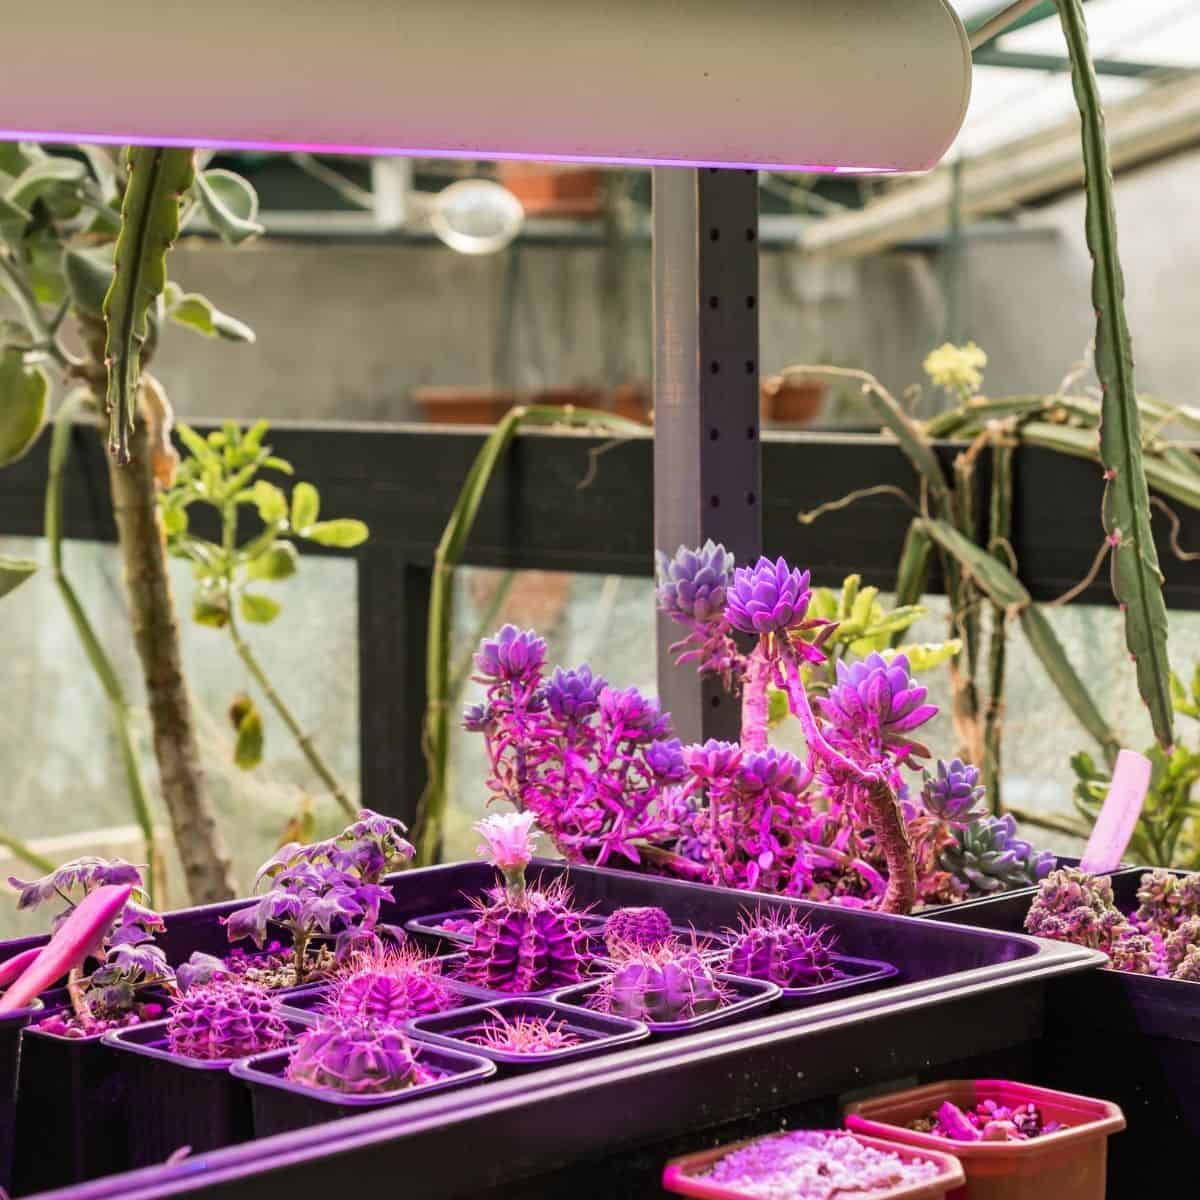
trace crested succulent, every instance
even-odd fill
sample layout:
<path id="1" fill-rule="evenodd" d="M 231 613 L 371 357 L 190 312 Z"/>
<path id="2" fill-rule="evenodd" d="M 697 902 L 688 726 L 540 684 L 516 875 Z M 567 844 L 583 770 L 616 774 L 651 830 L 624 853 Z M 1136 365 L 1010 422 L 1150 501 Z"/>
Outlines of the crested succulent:
<path id="1" fill-rule="evenodd" d="M 536 1055 L 550 1053 L 573 1047 L 580 1043 L 580 1037 L 571 1031 L 561 1019 L 520 1014 L 510 1018 L 497 1011 L 489 1010 L 490 1018 L 476 1033 L 467 1039 L 475 1044 L 491 1049 L 519 1055 Z"/>
<path id="2" fill-rule="evenodd" d="M 1115 905 L 1111 882 L 1108 876 L 1092 876 L 1077 868 L 1066 867 L 1050 872 L 1041 882 L 1039 891 L 1025 920 L 1025 931 L 1035 935 L 1066 941 L 1111 953 L 1114 942 L 1132 933 L 1132 927 Z"/>
<path id="3" fill-rule="evenodd" d="M 990 817 L 955 830 L 955 843 L 942 851 L 939 857 L 940 866 L 976 892 L 988 894 L 1012 888 L 1036 885 L 1052 870 L 1054 859 L 1052 852 L 1035 850 L 1030 843 L 1017 836 L 1015 819 L 1009 814 L 996 817 Z"/>
<path id="4" fill-rule="evenodd" d="M 686 1020 L 715 1011 L 726 1004 L 729 992 L 695 947 L 672 940 L 653 948 L 626 947 L 589 1001 L 590 1006 L 617 1016 L 660 1023 Z"/>
<path id="5" fill-rule="evenodd" d="M 809 987 L 831 982 L 840 976 L 832 952 L 836 939 L 828 929 L 814 929 L 805 918 L 794 912 L 766 913 L 760 911 L 753 915 L 741 914 L 739 929 L 727 931 L 729 936 L 728 970 L 734 974 L 767 981 L 789 988 Z"/>
<path id="6" fill-rule="evenodd" d="M 279 1001 L 263 988 L 243 981 L 220 979 L 209 984 L 192 987 L 178 998 L 171 1011 L 167 1024 L 167 1042 L 172 1051 L 194 1059 L 219 1060 L 240 1058 L 278 1048 L 288 1037 L 288 1029 L 281 1012 Z"/>
<path id="7" fill-rule="evenodd" d="M 404 947 L 357 954 L 334 978 L 328 1009 L 337 1017 L 395 1025 L 416 1017 L 443 1011 L 453 1006 L 454 998 L 442 975 L 440 962 L 413 949 Z"/>
<path id="8" fill-rule="evenodd" d="M 1172 979 L 1200 983 L 1200 946 L 1192 945 L 1188 950 L 1172 974 Z"/>
<path id="9" fill-rule="evenodd" d="M 351 1095 L 369 1095 L 405 1089 L 431 1080 L 431 1073 L 419 1064 L 412 1044 L 399 1030 L 375 1023 L 325 1016 L 300 1035 L 286 1070 L 288 1080 L 318 1088 L 327 1088 Z"/>
<path id="10" fill-rule="evenodd" d="M 532 854 L 532 813 L 514 813 L 490 816 L 475 826 L 486 842 L 479 848 L 501 872 L 505 884 L 476 902 L 479 915 L 460 975 L 466 982 L 494 990 L 513 993 L 530 993 L 578 982 L 583 976 L 588 936 L 580 913 L 571 907 L 571 893 L 561 879 L 546 889 L 526 887 L 525 868 Z"/>
<path id="11" fill-rule="evenodd" d="M 1152 938 L 1130 927 L 1113 940 L 1109 954 L 1111 966 L 1116 970 L 1141 974 L 1156 974 L 1161 956 L 1159 950 Z"/>
<path id="12" fill-rule="evenodd" d="M 652 906 L 642 907 L 625 907 L 615 910 L 606 920 L 603 932 L 605 942 L 610 954 L 618 954 L 621 947 L 628 945 L 653 948 L 672 937 L 671 919 L 664 909 Z"/>
<path id="13" fill-rule="evenodd" d="M 1141 929 L 1151 929 L 1164 933 L 1174 927 L 1180 914 L 1179 879 L 1164 869 L 1156 869 L 1142 874 L 1137 891 L 1138 908 L 1133 915 L 1133 922 Z"/>
<path id="14" fill-rule="evenodd" d="M 1178 969 L 1192 947 L 1200 945 L 1200 917 L 1186 917 L 1175 928 L 1163 938 L 1163 951 L 1167 970 L 1172 973 Z"/>

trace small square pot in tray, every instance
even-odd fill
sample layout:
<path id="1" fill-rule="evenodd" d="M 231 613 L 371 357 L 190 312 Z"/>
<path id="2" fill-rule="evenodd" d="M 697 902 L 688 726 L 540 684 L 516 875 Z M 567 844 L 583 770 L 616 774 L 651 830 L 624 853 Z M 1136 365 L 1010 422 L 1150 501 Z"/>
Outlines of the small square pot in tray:
<path id="1" fill-rule="evenodd" d="M 474 927 L 479 918 L 479 909 L 473 906 L 464 907 L 410 919 L 404 922 L 404 928 L 409 932 L 463 946 L 471 945 L 473 941 Z M 598 934 L 603 930 L 604 918 L 583 912 L 580 916 L 586 930 Z"/>
<path id="2" fill-rule="evenodd" d="M 792 1006 L 814 1005 L 870 991 L 898 980 L 900 973 L 897 967 L 885 961 L 838 955 L 832 955 L 839 976 L 829 982 L 799 987 L 781 986 L 781 1003 Z M 714 956 L 713 962 L 721 963 L 726 956 Z"/>
<path id="3" fill-rule="evenodd" d="M 239 1061 L 231 1066 L 230 1074 L 250 1088 L 252 1102 L 254 1133 L 258 1138 L 289 1131 L 426 1096 L 433 1092 L 464 1086 L 487 1078 L 497 1071 L 496 1063 L 475 1053 L 413 1039 L 412 1046 L 419 1064 L 437 1075 L 433 1080 L 404 1089 L 369 1095 L 350 1095 L 331 1089 L 313 1087 L 289 1081 L 285 1074 L 291 1051 L 287 1049 L 269 1052 Z"/>
<path id="4" fill-rule="evenodd" d="M 780 998 L 782 990 L 775 984 L 717 972 L 716 977 L 729 988 L 732 994 L 731 1002 L 716 1010 L 685 1020 L 659 1022 L 648 1019 L 644 1021 L 652 1036 L 670 1036 L 684 1034 L 751 1015 Z M 599 986 L 599 980 L 558 990 L 550 998 L 559 1004 L 587 1008 L 589 999 Z"/>
<path id="5" fill-rule="evenodd" d="M 466 984 L 455 977 L 466 962 L 467 956 L 464 951 L 452 954 L 439 956 L 444 976 L 450 981 L 461 987 L 468 988 L 479 995 L 480 1001 L 528 996 L 534 997 L 555 998 L 555 994 L 567 987 L 576 987 L 580 984 L 558 984 L 531 992 L 510 992 L 499 989 L 490 989 L 471 984 Z M 597 976 L 603 973 L 604 958 L 598 950 L 595 955 L 586 960 L 588 965 L 588 977 Z"/>
<path id="6" fill-rule="evenodd" d="M 610 1050 L 643 1040 L 649 1035 L 649 1028 L 642 1022 L 540 999 L 516 997 L 469 1008 L 418 1018 L 408 1024 L 413 1033 L 425 1040 L 486 1057 L 512 1070 L 531 1070 L 553 1065 L 584 1055 Z M 501 1018 L 510 1022 L 520 1018 L 548 1019 L 579 1039 L 576 1044 L 551 1051 L 521 1054 L 480 1044 L 472 1039 Z"/>
<path id="7" fill-rule="evenodd" d="M 295 1015 L 310 1019 L 322 1009 L 330 993 L 330 984 L 313 984 L 279 996 L 285 1015 Z M 453 1000 L 452 1009 L 475 1005 L 494 999 L 497 993 L 487 989 L 474 987 L 446 976 L 443 981 Z"/>
<path id="8" fill-rule="evenodd" d="M 194 1153 L 248 1141 L 254 1134 L 249 1097 L 243 1085 L 229 1074 L 233 1059 L 200 1060 L 170 1051 L 166 1041 L 166 1021 L 157 1021 L 106 1033 L 103 1044 L 117 1051 L 128 1104 L 128 1142 L 133 1166 L 161 1163 L 182 1146 L 190 1146 Z M 308 1026 L 312 1019 L 303 1014 L 287 1014 L 287 1023 L 293 1036 Z"/>

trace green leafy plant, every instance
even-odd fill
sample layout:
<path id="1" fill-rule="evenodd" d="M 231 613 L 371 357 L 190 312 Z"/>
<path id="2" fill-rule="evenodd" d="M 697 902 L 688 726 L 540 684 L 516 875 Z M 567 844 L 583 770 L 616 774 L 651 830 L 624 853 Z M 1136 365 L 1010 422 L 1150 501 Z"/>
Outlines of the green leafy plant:
<path id="1" fill-rule="evenodd" d="M 188 452 L 178 467 L 173 485 L 162 493 L 160 503 L 170 554 L 190 562 L 196 582 L 192 616 L 198 624 L 228 632 L 236 652 L 257 686 L 287 727 L 314 772 L 349 817 L 354 818 L 358 810 L 324 757 L 273 684 L 242 633 L 242 622 L 251 625 L 271 624 L 281 613 L 281 603 L 262 586 L 283 582 L 296 574 L 300 561 L 296 540 L 347 550 L 367 539 L 368 527 L 358 519 L 320 520 L 320 495 L 312 483 L 296 482 L 289 491 L 261 475 L 264 471 L 287 478 L 294 468 L 263 443 L 269 424 L 262 420 L 246 431 L 231 421 L 205 436 L 184 425 L 178 432 Z M 248 770 L 261 760 L 263 737 L 261 716 L 248 696 L 238 695 L 229 713 L 237 735 L 233 760 Z M 219 536 L 209 539 L 192 527 L 197 506 L 215 511 Z M 261 527 L 246 537 L 240 519 L 246 508 L 255 511 Z"/>
<path id="2" fill-rule="evenodd" d="M 61 497 L 75 417 L 96 425 L 113 447 L 109 476 L 134 641 L 141 663 L 162 795 L 175 835 L 190 899 L 200 902 L 228 898 L 234 891 L 229 865 L 206 791 L 179 643 L 157 503 L 157 490 L 170 482 L 176 459 L 170 438 L 173 417 L 167 395 L 150 372 L 162 327 L 169 322 L 207 336 L 252 343 L 251 329 L 166 278 L 166 255 L 177 234 L 202 210 L 221 239 L 232 245 L 256 231 L 257 198 L 249 184 L 229 172 L 209 168 L 188 149 L 138 148 L 127 152 L 84 146 L 47 150 L 32 143 L 0 143 L 0 290 L 11 302 L 17 319 L 0 321 L 0 467 L 26 453 L 52 419 L 62 430 L 54 451 L 47 497 L 47 532 L 56 584 L 112 712 L 135 814 L 147 839 L 147 855 L 154 855 L 150 808 L 128 725 L 128 707 L 112 665 L 112 654 L 97 635 L 66 573 L 61 554 Z M 0 574 L 10 587 L 21 569 L 6 567 Z"/>

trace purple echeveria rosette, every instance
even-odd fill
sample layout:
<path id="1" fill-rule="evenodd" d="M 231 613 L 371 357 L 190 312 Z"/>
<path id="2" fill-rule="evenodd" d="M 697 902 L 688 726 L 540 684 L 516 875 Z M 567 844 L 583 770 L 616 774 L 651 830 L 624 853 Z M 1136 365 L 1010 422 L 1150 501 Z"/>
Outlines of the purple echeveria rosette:
<path id="1" fill-rule="evenodd" d="M 658 580 L 657 597 L 660 609 L 682 623 L 706 624 L 720 619 L 725 606 L 727 589 L 734 576 L 734 557 L 724 546 L 709 539 L 698 549 L 690 549 L 681 545 L 671 558 L 660 550 L 656 554 Z"/>
<path id="2" fill-rule="evenodd" d="M 979 768 L 956 758 L 949 761 L 939 759 L 932 774 L 926 772 L 922 795 L 923 805 L 928 812 L 944 821 L 954 824 L 966 823 L 988 815 L 984 803 L 986 791 L 981 781 Z"/>
<path id="3" fill-rule="evenodd" d="M 601 693 L 607 686 L 607 681 L 598 675 L 594 675 L 589 665 L 584 664 L 575 669 L 556 668 L 545 688 L 546 705 L 553 718 L 566 724 L 579 724 L 591 716 L 598 710 Z"/>
<path id="4" fill-rule="evenodd" d="M 925 754 L 926 750 L 909 735 L 938 713 L 935 705 L 925 703 L 927 690 L 911 679 L 907 658 L 900 653 L 889 661 L 877 653 L 872 653 L 863 661 L 851 664 L 839 661 L 836 666 L 836 682 L 827 696 L 818 702 L 835 744 L 842 747 L 858 748 L 874 759 L 889 751 L 903 758 L 912 753 Z"/>
<path id="5" fill-rule="evenodd" d="M 538 676 L 545 662 L 546 642 L 532 630 L 522 631 L 507 623 L 495 636 L 482 641 L 474 659 L 475 668 L 483 682 L 529 682 Z"/>
<path id="6" fill-rule="evenodd" d="M 743 632 L 759 635 L 782 633 L 804 623 L 810 598 L 810 572 L 792 569 L 781 556 L 774 563 L 762 556 L 754 566 L 737 568 L 727 595 L 726 617 L 732 627 Z"/>

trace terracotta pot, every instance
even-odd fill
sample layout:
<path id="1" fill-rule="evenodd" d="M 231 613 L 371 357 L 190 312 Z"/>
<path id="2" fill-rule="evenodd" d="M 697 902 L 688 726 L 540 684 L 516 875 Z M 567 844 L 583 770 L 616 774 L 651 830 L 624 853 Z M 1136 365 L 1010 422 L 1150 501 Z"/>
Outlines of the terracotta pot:
<path id="1" fill-rule="evenodd" d="M 597 217 L 603 212 L 604 204 L 603 172 L 595 168 L 533 163 L 516 162 L 499 164 L 499 181 L 520 200 L 528 216 Z"/>
<path id="2" fill-rule="evenodd" d="M 495 424 L 516 401 L 515 393 L 478 387 L 430 387 L 413 388 L 412 398 L 422 410 L 426 420 L 432 423 L 486 425 Z"/>
<path id="3" fill-rule="evenodd" d="M 823 381 L 778 375 L 763 378 L 760 386 L 761 414 L 763 420 L 779 424 L 809 424 L 819 415 L 828 386 Z"/>
<path id="4" fill-rule="evenodd" d="M 638 382 L 629 382 L 615 389 L 612 395 L 612 411 L 617 415 L 647 425 L 652 424 L 653 397 L 646 384 Z"/>

